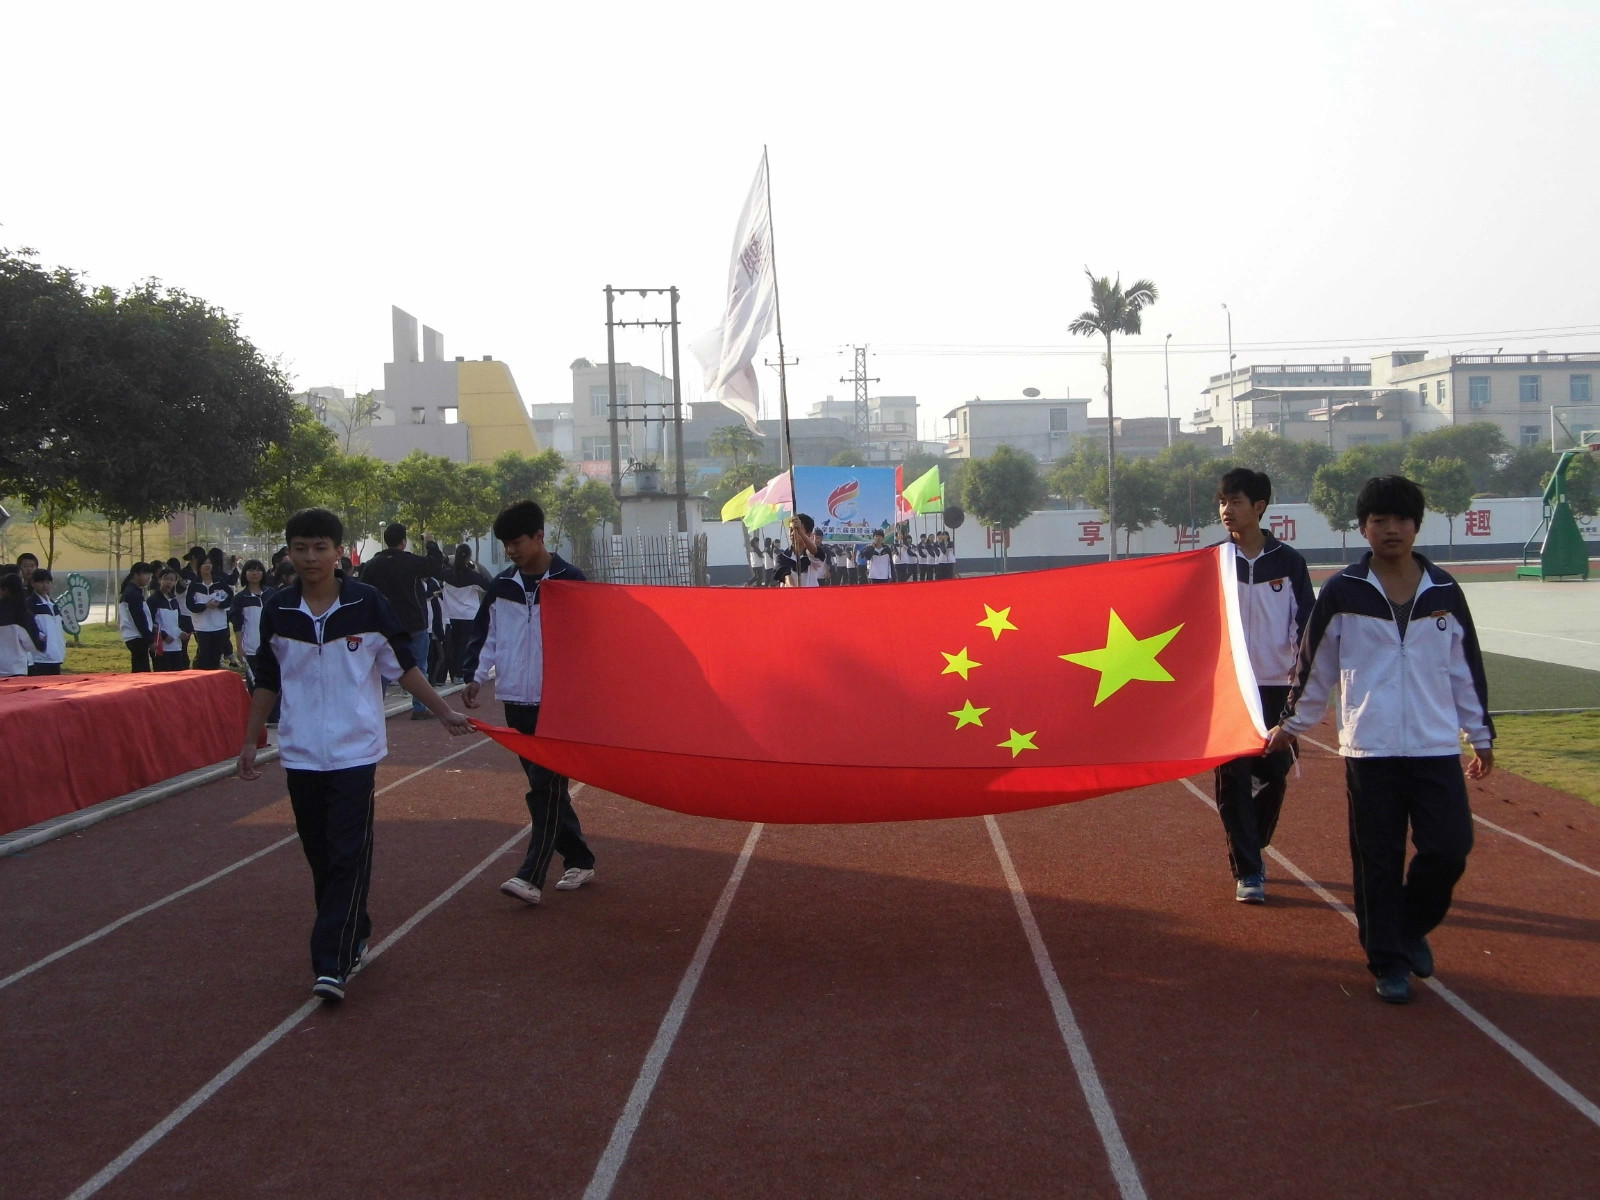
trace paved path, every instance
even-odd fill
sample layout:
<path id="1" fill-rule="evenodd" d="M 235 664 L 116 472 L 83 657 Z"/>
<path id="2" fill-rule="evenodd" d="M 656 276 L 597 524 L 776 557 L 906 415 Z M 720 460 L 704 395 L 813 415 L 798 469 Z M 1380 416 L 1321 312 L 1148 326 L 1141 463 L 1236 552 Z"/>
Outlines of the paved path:
<path id="1" fill-rule="evenodd" d="M 1600 578 L 1586 581 L 1550 582 L 1532 580 L 1463 584 L 1484 651 L 1600 671 Z"/>

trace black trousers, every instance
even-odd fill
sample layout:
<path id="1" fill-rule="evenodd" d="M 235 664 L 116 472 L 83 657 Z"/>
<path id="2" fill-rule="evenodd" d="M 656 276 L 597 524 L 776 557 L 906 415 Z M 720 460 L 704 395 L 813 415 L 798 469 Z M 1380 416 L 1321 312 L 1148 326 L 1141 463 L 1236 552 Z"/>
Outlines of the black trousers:
<path id="1" fill-rule="evenodd" d="M 189 669 L 189 659 L 185 649 L 165 651 L 154 656 L 154 669 L 158 672 L 180 671 Z"/>
<path id="2" fill-rule="evenodd" d="M 229 652 L 230 640 L 228 629 L 212 631 L 195 631 L 194 638 L 197 649 L 193 667 L 198 670 L 221 670 L 223 656 Z"/>
<path id="3" fill-rule="evenodd" d="M 1348 817 L 1358 935 L 1367 955 L 1369 971 L 1379 977 L 1409 965 L 1409 946 L 1441 923 L 1450 906 L 1454 886 L 1463 873 L 1473 842 L 1472 818 L 1459 755 L 1435 757 L 1346 758 Z M 1416 852 L 1407 871 L 1405 843 L 1408 825 Z"/>
<path id="4" fill-rule="evenodd" d="M 572 804 L 568 779 L 528 759 L 520 759 L 531 788 L 525 796 L 532 824 L 532 834 L 528 851 L 516 875 L 541 890 L 553 854 L 559 852 L 566 867 L 593 869 L 596 859 L 583 837 L 580 823 Z M 504 706 L 507 725 L 521 733 L 535 734 L 540 706 L 506 702 Z"/>
<path id="5" fill-rule="evenodd" d="M 36 662 L 29 665 L 27 672 L 28 676 L 57 676 L 61 674 L 62 663 L 40 663 Z"/>
<path id="6" fill-rule="evenodd" d="M 1244 756 L 1215 768 L 1214 794 L 1226 837 L 1230 866 L 1236 880 L 1263 873 L 1262 850 L 1271 843 L 1281 810 L 1293 757 L 1289 749 L 1267 756 Z M 1258 687 L 1266 725 L 1275 726 L 1287 700 L 1288 686 Z"/>
<path id="7" fill-rule="evenodd" d="M 149 643 L 143 638 L 128 639 L 125 644 L 130 652 L 131 658 L 131 672 L 136 673 L 151 671 L 151 662 L 149 650 Z"/>
<path id="8" fill-rule="evenodd" d="M 445 644 L 445 655 L 448 665 L 448 676 L 457 681 L 465 682 L 464 673 L 464 662 L 467 649 L 472 635 L 474 622 L 470 619 L 453 619 L 447 624 Z"/>
<path id="9" fill-rule="evenodd" d="M 355 961 L 359 944 L 370 936 L 371 924 L 367 909 L 372 864 L 375 764 L 332 771 L 287 769 L 285 774 L 300 841 L 312 873 L 316 914 L 310 940 L 312 967 L 315 975 L 347 976 Z"/>

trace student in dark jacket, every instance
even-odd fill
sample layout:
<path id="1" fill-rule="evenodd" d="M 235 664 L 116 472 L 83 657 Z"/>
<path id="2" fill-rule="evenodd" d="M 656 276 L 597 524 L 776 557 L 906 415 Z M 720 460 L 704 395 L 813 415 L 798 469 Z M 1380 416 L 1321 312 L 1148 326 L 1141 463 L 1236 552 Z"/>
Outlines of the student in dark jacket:
<path id="1" fill-rule="evenodd" d="M 63 621 L 51 596 L 53 576 L 49 570 L 41 568 L 34 573 L 31 583 L 31 592 L 26 598 L 38 627 L 44 635 L 45 643 L 33 656 L 27 672 L 29 676 L 60 675 L 65 655 L 65 634 Z"/>
<path id="2" fill-rule="evenodd" d="M 456 548 L 454 557 L 443 578 L 442 606 L 447 625 L 446 631 L 445 654 L 449 675 L 458 681 L 467 682 L 463 673 L 463 665 L 468 644 L 471 640 L 474 622 L 484 595 L 492 585 L 490 578 L 472 559 L 470 546 L 463 544 Z"/>
<path id="3" fill-rule="evenodd" d="M 230 602 L 229 623 L 233 630 L 236 654 L 249 665 L 252 682 L 258 670 L 256 658 L 259 648 L 259 625 L 263 602 L 268 594 L 265 585 L 266 568 L 260 560 L 250 559 L 242 567 L 243 585 Z"/>
<path id="4" fill-rule="evenodd" d="M 223 657 L 228 651 L 228 617 L 232 596 L 231 590 L 213 575 L 213 564 L 209 557 L 202 556 L 198 561 L 197 578 L 190 582 L 184 601 L 191 616 L 197 647 L 194 668 L 200 670 L 221 670 Z"/>
<path id="5" fill-rule="evenodd" d="M 428 671 L 430 632 L 424 581 L 436 577 L 436 568 L 424 557 L 407 551 L 407 528 L 396 521 L 385 528 L 384 537 L 386 547 L 363 565 L 360 581 L 374 588 L 388 601 L 403 631 L 410 637 L 409 647 L 413 660 L 426 678 Z M 426 706 L 413 697 L 412 720 L 426 719 L 430 714 Z"/>
<path id="6" fill-rule="evenodd" d="M 141 561 L 134 564 L 122 582 L 117 612 L 120 637 L 131 652 L 131 672 L 138 673 L 151 671 L 150 653 L 153 647 L 154 635 L 148 617 L 145 592 L 152 574 L 150 565 Z"/>

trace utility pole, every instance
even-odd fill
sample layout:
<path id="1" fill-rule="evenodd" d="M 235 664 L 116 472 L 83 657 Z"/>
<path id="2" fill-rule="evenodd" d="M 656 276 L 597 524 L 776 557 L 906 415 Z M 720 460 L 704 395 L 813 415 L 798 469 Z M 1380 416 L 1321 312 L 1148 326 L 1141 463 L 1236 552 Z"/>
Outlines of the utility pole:
<path id="1" fill-rule="evenodd" d="M 1170 371 L 1169 354 L 1170 340 L 1173 335 L 1169 332 L 1166 336 L 1163 347 L 1164 361 L 1167 427 L 1167 444 L 1169 448 L 1173 443 L 1173 436 L 1171 420 L 1170 395 Z"/>
<path id="2" fill-rule="evenodd" d="M 1232 347 L 1231 320 L 1231 312 L 1225 302 L 1221 305 L 1227 314 L 1228 338 L 1228 359 L 1230 390 L 1230 406 L 1232 430 L 1235 441 L 1238 434 L 1238 422 L 1235 396 L 1234 355 Z"/>
<path id="3" fill-rule="evenodd" d="M 673 372 L 673 418 L 675 425 L 674 441 L 676 465 L 675 489 L 677 528 L 680 533 L 687 533 L 686 487 L 682 426 L 683 422 L 679 351 L 678 290 L 675 286 L 666 288 L 615 288 L 605 285 L 609 402 L 609 421 L 612 467 L 612 491 L 621 503 L 621 468 L 618 432 L 619 410 L 641 410 L 648 441 L 649 404 L 631 402 L 625 406 L 619 405 L 617 395 L 614 331 L 617 327 L 670 328 Z M 614 297 L 632 290 L 643 300 L 652 295 L 666 295 L 670 301 L 670 316 L 668 320 L 645 320 L 619 321 L 614 318 Z"/>
<path id="4" fill-rule="evenodd" d="M 880 382 L 879 378 L 869 378 L 866 374 L 867 345 L 853 346 L 855 366 L 853 375 L 848 377 L 840 377 L 840 382 L 851 382 L 855 384 L 854 403 L 854 420 L 858 446 L 865 448 L 868 438 L 869 420 L 867 386 L 869 383 Z"/>

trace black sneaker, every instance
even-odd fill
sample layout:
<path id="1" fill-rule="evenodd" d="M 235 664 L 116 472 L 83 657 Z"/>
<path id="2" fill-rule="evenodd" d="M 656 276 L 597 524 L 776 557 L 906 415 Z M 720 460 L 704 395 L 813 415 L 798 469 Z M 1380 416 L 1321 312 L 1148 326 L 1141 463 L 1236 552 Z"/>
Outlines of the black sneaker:
<path id="1" fill-rule="evenodd" d="M 356 948 L 353 960 L 347 978 L 361 969 L 364 960 L 368 949 L 368 939 L 362 939 Z"/>
<path id="2" fill-rule="evenodd" d="M 1431 978 L 1434 973 L 1434 960 L 1430 945 L 1425 937 L 1419 937 L 1411 946 L 1409 950 L 1409 957 L 1412 971 L 1418 978 L 1425 979 Z"/>
<path id="3" fill-rule="evenodd" d="M 322 975 L 317 978 L 312 989 L 313 995 L 327 1002 L 335 1002 L 342 1001 L 345 997 L 345 977 L 336 975 Z"/>
<path id="4" fill-rule="evenodd" d="M 1412 1001 L 1412 991 L 1408 972 L 1402 969 L 1388 973 L 1378 979 L 1375 990 L 1380 999 L 1392 1004 L 1406 1004 Z"/>

